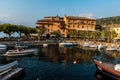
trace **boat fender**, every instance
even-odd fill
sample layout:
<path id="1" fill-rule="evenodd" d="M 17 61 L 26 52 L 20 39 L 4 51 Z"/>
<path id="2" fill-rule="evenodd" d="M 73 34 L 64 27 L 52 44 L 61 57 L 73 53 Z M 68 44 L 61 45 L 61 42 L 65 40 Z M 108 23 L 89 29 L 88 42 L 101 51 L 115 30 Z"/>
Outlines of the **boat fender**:
<path id="1" fill-rule="evenodd" d="M 116 64 L 114 67 L 114 71 L 115 70 L 120 72 L 120 64 Z"/>

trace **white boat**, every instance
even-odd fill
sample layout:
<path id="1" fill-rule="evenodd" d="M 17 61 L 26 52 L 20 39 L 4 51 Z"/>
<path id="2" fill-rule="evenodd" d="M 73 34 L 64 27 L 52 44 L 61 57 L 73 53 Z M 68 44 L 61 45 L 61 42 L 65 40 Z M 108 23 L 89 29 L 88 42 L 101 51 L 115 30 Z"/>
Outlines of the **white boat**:
<path id="1" fill-rule="evenodd" d="M 91 42 L 85 42 L 83 45 L 83 47 L 89 47 L 91 44 Z"/>
<path id="2" fill-rule="evenodd" d="M 92 44 L 88 46 L 91 48 L 96 48 L 97 50 L 98 45 L 96 44 Z"/>
<path id="3" fill-rule="evenodd" d="M 0 44 L 0 49 L 6 49 L 8 47 L 6 45 Z"/>
<path id="4" fill-rule="evenodd" d="M 25 49 L 27 50 L 22 49 L 22 50 L 17 49 L 15 50 L 9 50 L 3 55 L 6 56 L 23 56 L 31 54 L 34 54 L 32 53 L 36 50 L 30 49 Z"/>
<path id="5" fill-rule="evenodd" d="M 47 47 L 49 45 L 47 44 L 43 44 L 43 47 Z"/>
<path id="6" fill-rule="evenodd" d="M 105 46 L 101 44 L 98 45 L 98 50 L 105 49 Z"/>
<path id="7" fill-rule="evenodd" d="M 18 61 L 13 61 L 15 62 L 12 62 L 2 66 L 0 66 L 0 80 L 9 80 L 15 78 L 16 78 L 22 73 L 24 69 L 23 68 L 18 66 Z"/>
<path id="8" fill-rule="evenodd" d="M 59 43 L 59 46 L 69 47 L 73 46 L 77 46 L 77 43 L 73 42 L 63 42 Z"/>
<path id="9" fill-rule="evenodd" d="M 18 43 L 14 46 L 17 48 L 27 48 L 29 46 L 27 45 L 22 43 Z"/>
<path id="10" fill-rule="evenodd" d="M 108 51 L 118 51 L 118 48 L 114 46 L 110 46 L 105 49 Z"/>

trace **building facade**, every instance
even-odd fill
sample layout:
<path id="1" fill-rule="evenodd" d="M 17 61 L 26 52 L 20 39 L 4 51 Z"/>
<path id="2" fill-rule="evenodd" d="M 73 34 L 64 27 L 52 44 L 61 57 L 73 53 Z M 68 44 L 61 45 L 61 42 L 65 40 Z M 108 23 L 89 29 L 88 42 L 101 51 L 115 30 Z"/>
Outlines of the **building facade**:
<path id="1" fill-rule="evenodd" d="M 81 31 L 95 31 L 96 20 L 87 18 L 85 17 L 71 16 L 67 16 L 65 15 L 64 17 L 56 16 L 44 17 L 44 19 L 38 20 L 36 24 L 36 28 L 38 29 L 42 27 L 43 27 L 47 30 L 45 30 L 45 34 L 50 34 L 56 31 L 59 31 L 61 35 L 66 36 L 69 32 L 70 31 L 74 30 Z"/>
<path id="2" fill-rule="evenodd" d="M 120 24 L 113 24 L 115 25 L 111 25 L 111 29 L 115 31 L 117 33 L 117 37 L 120 38 Z"/>

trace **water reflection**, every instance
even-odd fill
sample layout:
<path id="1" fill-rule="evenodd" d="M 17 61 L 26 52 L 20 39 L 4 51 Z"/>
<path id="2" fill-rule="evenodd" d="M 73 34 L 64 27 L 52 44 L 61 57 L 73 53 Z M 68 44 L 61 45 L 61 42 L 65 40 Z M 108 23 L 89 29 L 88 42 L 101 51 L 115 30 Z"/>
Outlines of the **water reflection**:
<path id="1" fill-rule="evenodd" d="M 97 70 L 96 71 L 94 75 L 96 78 L 96 80 L 120 80 L 118 78 L 114 78 L 109 76 L 102 73 Z"/>
<path id="2" fill-rule="evenodd" d="M 94 75 L 96 71 L 96 68 L 93 62 L 94 59 L 98 59 L 99 60 L 108 62 L 113 63 L 118 63 L 120 62 L 119 58 L 120 54 L 118 52 L 106 53 L 106 51 L 104 50 L 99 51 L 95 49 L 84 48 L 76 47 L 64 47 L 52 46 L 48 46 L 46 47 L 39 47 L 35 48 L 36 52 L 34 53 L 35 55 L 20 57 L 0 57 L 0 64 L 4 64 L 10 62 L 14 60 L 18 60 L 21 66 L 23 66 L 25 68 L 25 72 L 26 74 L 24 79 L 22 80 L 36 80 L 38 77 L 41 80 L 75 80 L 73 79 L 82 80 L 95 80 L 97 79 Z"/>
<path id="3" fill-rule="evenodd" d="M 100 52 L 98 51 L 85 49 L 81 49 L 76 47 L 71 48 L 63 47 L 42 47 L 44 48 L 40 48 L 39 51 L 39 56 L 38 54 L 39 58 L 40 59 L 44 59 L 45 61 L 49 61 L 57 63 L 62 63 L 60 62 L 64 63 L 68 62 L 72 62 L 76 64 L 77 63 L 85 62 L 90 60 L 94 57 L 100 55 Z"/>

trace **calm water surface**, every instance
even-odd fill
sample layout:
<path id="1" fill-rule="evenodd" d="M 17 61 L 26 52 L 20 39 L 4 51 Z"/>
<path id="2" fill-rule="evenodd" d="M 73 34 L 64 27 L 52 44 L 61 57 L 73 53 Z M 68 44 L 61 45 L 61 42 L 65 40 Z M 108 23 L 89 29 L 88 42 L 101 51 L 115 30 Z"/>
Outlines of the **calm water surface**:
<path id="1" fill-rule="evenodd" d="M 101 78 L 101 80 L 105 80 L 112 79 L 110 78 L 105 76 L 100 74 L 100 73 L 96 71 L 96 68 L 93 62 L 94 59 L 100 60 L 116 64 L 116 63 L 120 63 L 119 54 L 118 52 L 105 52 L 104 50 L 100 51 L 95 50 L 93 49 L 74 47 L 68 47 L 70 48 L 54 46 L 51 45 L 47 47 L 43 47 L 31 48 L 36 50 L 34 54 L 35 55 L 20 57 L 0 57 L 0 65 L 7 64 L 5 63 L 11 62 L 15 60 L 17 60 L 19 61 L 19 65 L 25 68 L 25 72 L 24 77 L 22 74 L 23 79 L 20 80 L 24 80 L 60 80 L 100 80 L 99 78 Z"/>

